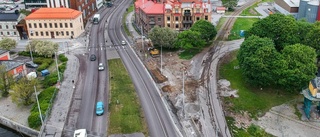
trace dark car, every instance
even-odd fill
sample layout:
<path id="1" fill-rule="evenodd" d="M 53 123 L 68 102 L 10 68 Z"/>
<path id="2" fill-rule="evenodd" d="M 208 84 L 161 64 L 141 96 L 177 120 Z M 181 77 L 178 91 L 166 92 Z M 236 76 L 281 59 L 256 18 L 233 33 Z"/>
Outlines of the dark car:
<path id="1" fill-rule="evenodd" d="M 39 66 L 31 61 L 30 62 L 26 62 L 26 67 L 33 68 L 37 68 Z"/>
<path id="2" fill-rule="evenodd" d="M 95 61 L 96 59 L 96 57 L 93 53 L 90 57 L 90 58 L 91 61 Z"/>

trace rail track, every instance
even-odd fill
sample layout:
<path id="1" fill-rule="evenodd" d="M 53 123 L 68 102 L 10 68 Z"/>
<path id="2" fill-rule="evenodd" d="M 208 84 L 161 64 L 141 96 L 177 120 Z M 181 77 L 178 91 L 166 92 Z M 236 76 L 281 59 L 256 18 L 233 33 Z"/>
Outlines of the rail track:
<path id="1" fill-rule="evenodd" d="M 213 41 L 214 46 L 210 48 L 209 49 L 206 57 L 202 65 L 204 66 L 203 73 L 202 71 L 200 82 L 204 88 L 208 98 L 207 103 L 209 108 L 209 112 L 211 119 L 210 118 L 212 125 L 215 125 L 215 129 L 218 137 L 231 137 L 231 134 L 228 128 L 225 120 L 219 120 L 217 120 L 222 118 L 225 119 L 224 117 L 223 111 L 222 114 L 223 116 L 221 117 L 218 116 L 217 110 L 218 109 L 214 107 L 220 107 L 218 110 L 222 110 L 221 104 L 213 104 L 213 100 L 219 99 L 219 97 L 216 97 L 217 93 L 217 91 L 212 91 L 214 90 L 210 88 L 210 79 L 211 73 L 217 73 L 215 69 L 211 70 L 212 62 L 217 59 L 222 52 L 221 49 L 225 40 L 227 40 L 234 23 L 236 19 L 235 17 L 229 17 L 218 32 L 214 42 Z M 229 16 L 237 16 L 245 9 L 249 7 L 260 0 L 254 0 L 248 2 L 238 9 L 237 9 Z M 220 127 L 220 125 L 225 125 L 224 127 Z M 223 122 L 224 123 L 219 123 L 219 122 Z M 221 101 L 216 101 L 219 102 Z"/>

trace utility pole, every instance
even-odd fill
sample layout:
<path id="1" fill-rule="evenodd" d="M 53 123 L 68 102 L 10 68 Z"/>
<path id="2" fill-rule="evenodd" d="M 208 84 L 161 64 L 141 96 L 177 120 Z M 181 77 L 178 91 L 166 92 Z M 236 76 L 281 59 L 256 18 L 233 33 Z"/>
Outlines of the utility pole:
<path id="1" fill-rule="evenodd" d="M 31 49 L 31 46 L 29 42 L 29 49 L 31 57 L 32 63 L 33 61 L 33 57 Z"/>
<path id="2" fill-rule="evenodd" d="M 161 75 L 163 73 L 162 68 L 162 60 L 163 62 L 162 57 L 162 43 L 161 46 L 161 56 L 160 54 L 161 58 L 160 57 L 161 61 L 160 64 L 161 66 Z"/>
<path id="3" fill-rule="evenodd" d="M 41 111 L 38 99 L 37 91 L 36 90 L 36 86 L 34 86 L 35 93 L 36 97 L 37 104 L 38 106 L 39 114 L 42 125 L 44 125 L 44 124 Z"/>
<path id="4" fill-rule="evenodd" d="M 141 35 L 142 33 L 141 37 L 142 41 L 142 45 L 143 57 L 144 55 L 143 59 L 145 59 L 145 53 L 144 49 L 145 51 L 144 44 L 143 31 L 143 27 L 141 22 Z"/>

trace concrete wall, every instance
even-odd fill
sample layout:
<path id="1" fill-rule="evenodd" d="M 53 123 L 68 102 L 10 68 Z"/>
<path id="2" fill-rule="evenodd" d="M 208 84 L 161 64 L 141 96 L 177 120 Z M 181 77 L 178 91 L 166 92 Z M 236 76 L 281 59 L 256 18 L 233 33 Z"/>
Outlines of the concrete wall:
<path id="1" fill-rule="evenodd" d="M 20 132 L 26 135 L 33 137 L 37 137 L 39 133 L 39 131 L 37 131 L 28 127 L 25 126 L 19 123 L 12 121 L 9 119 L 2 116 L 0 116 L 0 124 L 4 125 L 12 129 L 18 131 L 16 132 Z"/>

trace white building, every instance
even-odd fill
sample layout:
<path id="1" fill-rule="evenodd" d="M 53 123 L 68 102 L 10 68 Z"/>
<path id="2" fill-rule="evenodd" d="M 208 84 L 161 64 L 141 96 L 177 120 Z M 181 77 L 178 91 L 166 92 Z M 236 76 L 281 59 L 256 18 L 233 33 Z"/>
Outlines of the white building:
<path id="1" fill-rule="evenodd" d="M 20 40 L 20 36 L 18 31 L 16 27 L 16 26 L 25 16 L 24 14 L 6 13 L 0 13 L 0 40 L 1 40 L 6 37 L 9 38 L 16 40 Z"/>
<path id="2" fill-rule="evenodd" d="M 47 7 L 50 8 L 55 8 L 64 7 L 69 8 L 69 0 L 47 0 Z"/>

